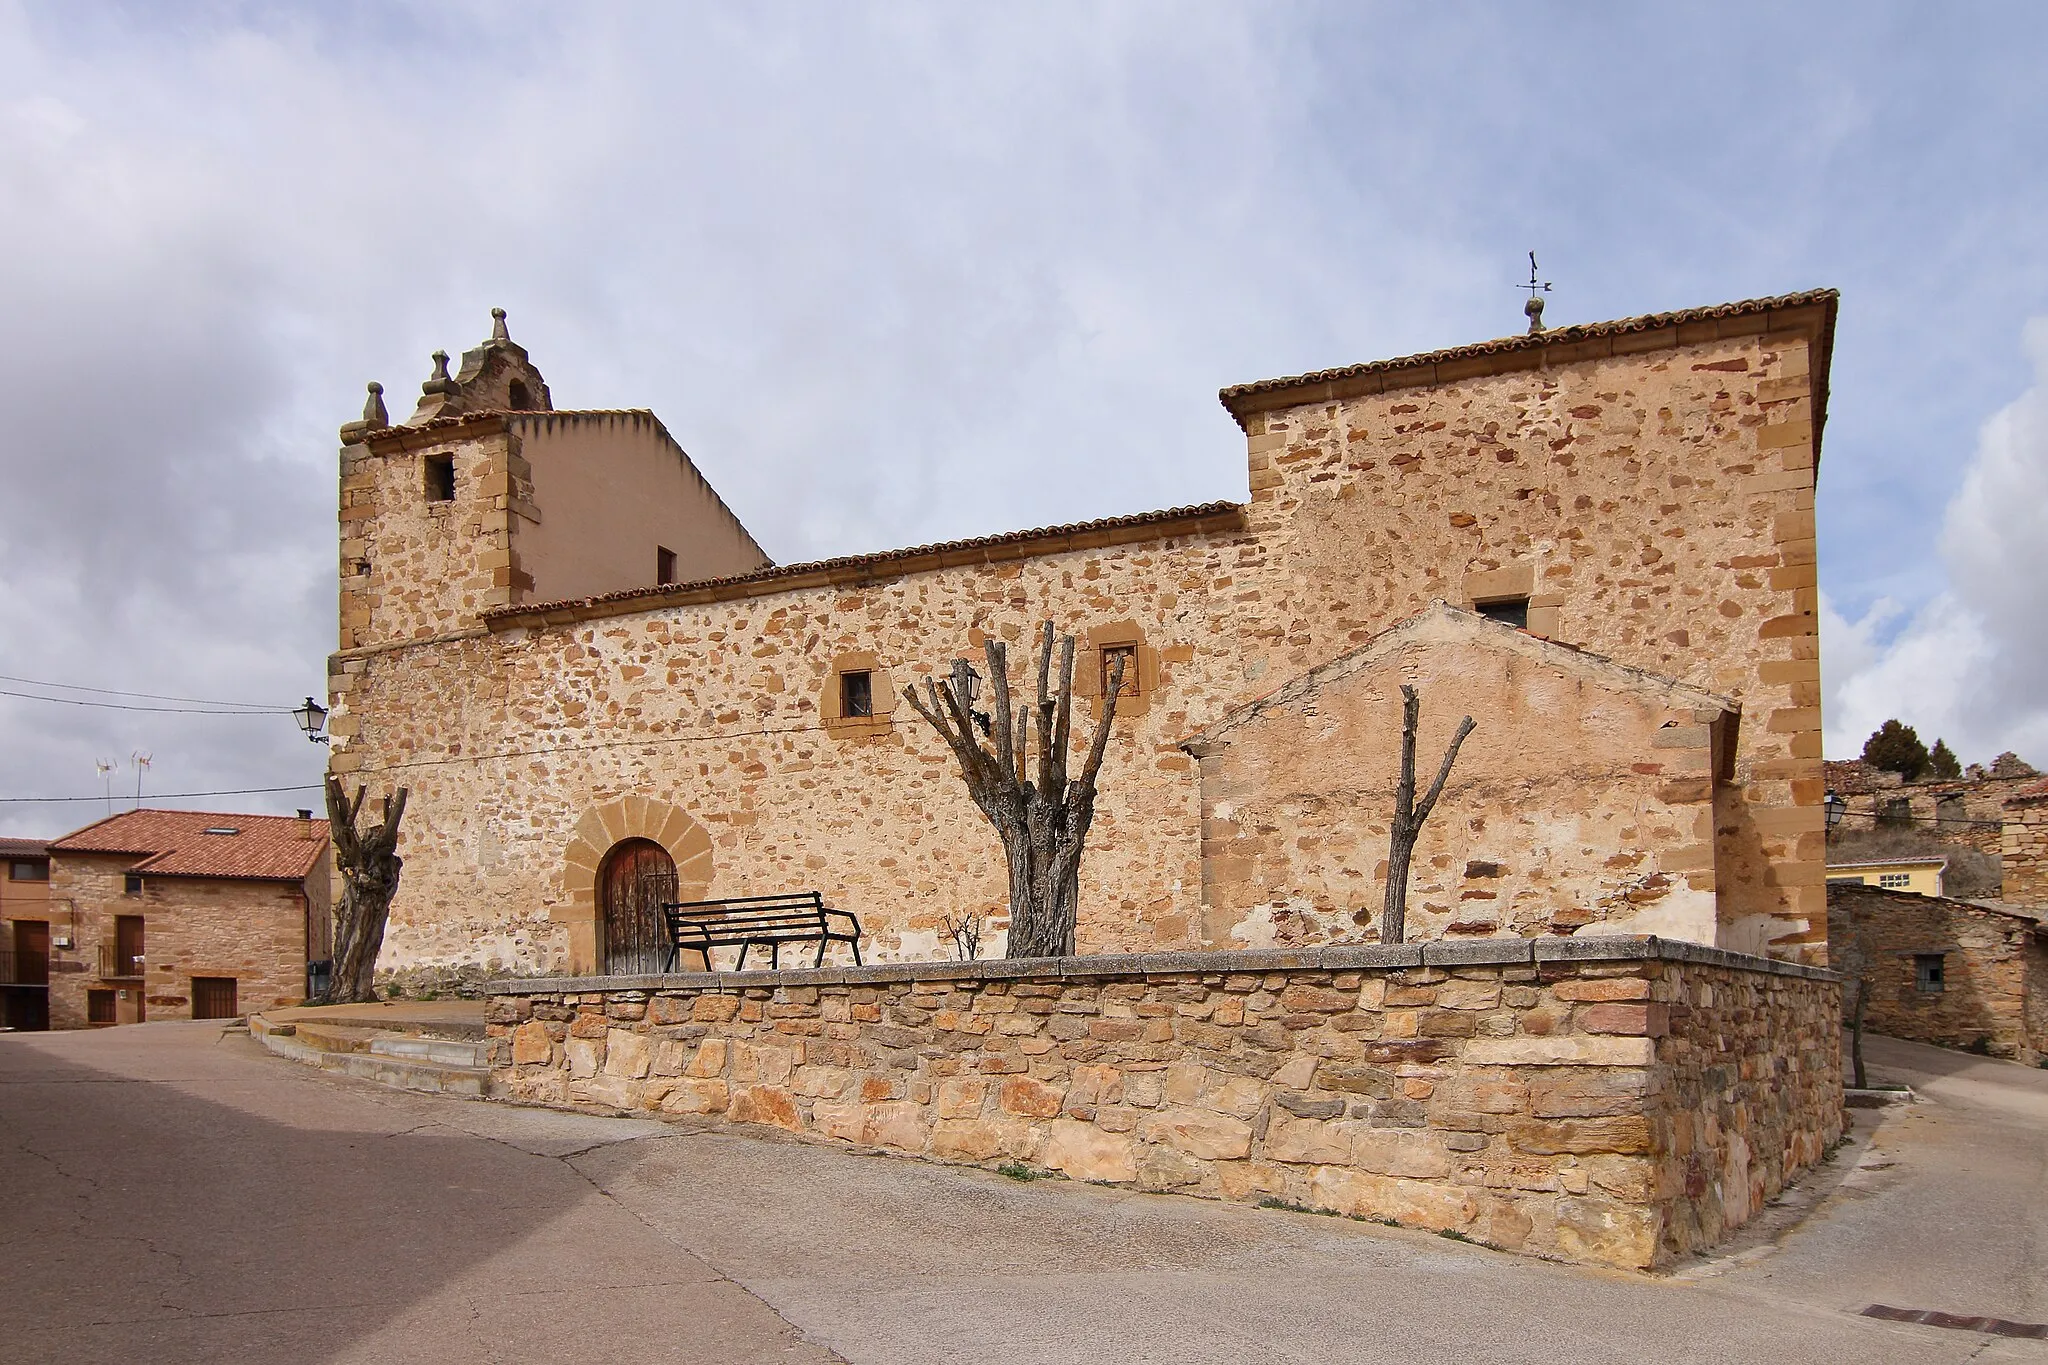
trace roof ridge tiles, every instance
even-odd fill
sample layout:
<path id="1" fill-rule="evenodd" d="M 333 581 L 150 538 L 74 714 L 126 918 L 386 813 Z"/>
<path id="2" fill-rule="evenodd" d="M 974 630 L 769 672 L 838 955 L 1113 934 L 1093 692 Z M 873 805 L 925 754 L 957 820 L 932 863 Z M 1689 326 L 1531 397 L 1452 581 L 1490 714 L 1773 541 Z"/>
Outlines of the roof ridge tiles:
<path id="1" fill-rule="evenodd" d="M 1219 391 L 1219 401 L 1237 416 L 1243 400 L 1300 387 L 1336 383 L 1357 378 L 1456 361 L 1540 349 L 1547 347 L 1793 308 L 1834 305 L 1839 299 L 1839 290 L 1826 288 L 1600 322 L 1554 326 L 1544 330 L 1424 352 L 1228 386 Z"/>

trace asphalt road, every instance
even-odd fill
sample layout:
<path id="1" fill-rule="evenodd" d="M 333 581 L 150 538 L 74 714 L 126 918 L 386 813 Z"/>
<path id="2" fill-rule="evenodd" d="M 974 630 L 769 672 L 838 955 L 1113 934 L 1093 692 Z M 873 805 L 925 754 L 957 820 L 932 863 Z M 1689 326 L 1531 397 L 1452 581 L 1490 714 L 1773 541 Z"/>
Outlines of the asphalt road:
<path id="1" fill-rule="evenodd" d="M 0 1036 L 0 1354 L 10 1361 L 817 1361 L 900 1362 L 1515 1361 L 2048 1361 L 2048 1344 L 1857 1317 L 1868 1303 L 2048 1321 L 2048 1073 L 1879 1040 L 1875 1068 L 1923 1086 L 1931 1101 L 1887 1122 L 1865 1152 L 1794 1197 L 1820 1207 L 1773 1243 L 1753 1236 L 1727 1256 L 1660 1279 L 1554 1266 L 1362 1223 L 865 1157 L 785 1142 L 390 1092 L 293 1065 L 212 1024 L 164 1023 L 87 1033 Z"/>

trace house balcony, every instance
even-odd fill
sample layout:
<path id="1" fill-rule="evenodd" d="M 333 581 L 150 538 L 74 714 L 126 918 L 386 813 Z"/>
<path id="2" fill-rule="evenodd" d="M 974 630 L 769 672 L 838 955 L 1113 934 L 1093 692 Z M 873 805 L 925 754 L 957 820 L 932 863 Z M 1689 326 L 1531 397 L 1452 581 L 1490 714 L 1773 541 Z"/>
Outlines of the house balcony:
<path id="1" fill-rule="evenodd" d="M 11 948 L 0 948 L 0 986 L 27 985 L 46 987 L 50 979 L 47 953 L 23 953 Z"/>
<path id="2" fill-rule="evenodd" d="M 104 980 L 141 980 L 144 975 L 144 955 L 140 953 L 124 953 L 115 945 L 101 945 L 98 952 L 98 977 Z"/>

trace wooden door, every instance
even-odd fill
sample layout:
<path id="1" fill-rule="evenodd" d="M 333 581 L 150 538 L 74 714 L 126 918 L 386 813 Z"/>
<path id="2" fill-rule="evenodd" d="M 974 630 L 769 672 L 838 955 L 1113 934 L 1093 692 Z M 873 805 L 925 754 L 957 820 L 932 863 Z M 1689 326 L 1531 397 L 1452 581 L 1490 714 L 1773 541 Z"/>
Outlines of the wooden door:
<path id="1" fill-rule="evenodd" d="M 117 916 L 115 921 L 116 937 L 116 971 L 120 977 L 135 977 L 142 975 L 144 954 L 144 919 L 140 916 Z"/>
<path id="2" fill-rule="evenodd" d="M 600 881 L 602 900 L 602 940 L 600 951 L 606 975 L 650 974 L 661 971 L 666 959 L 666 931 L 661 906 L 676 897 L 677 875 L 673 861 L 666 850 L 650 840 L 630 839 L 615 846 L 607 857 Z"/>
<path id="3" fill-rule="evenodd" d="M 237 999 L 237 982 L 235 978 L 196 978 L 192 979 L 193 1019 L 231 1019 L 238 1016 Z"/>
<path id="4" fill-rule="evenodd" d="M 46 921 L 16 920 L 14 924 L 13 948 L 16 955 L 16 974 L 13 980 L 23 985 L 47 985 L 49 978 L 50 929 Z"/>

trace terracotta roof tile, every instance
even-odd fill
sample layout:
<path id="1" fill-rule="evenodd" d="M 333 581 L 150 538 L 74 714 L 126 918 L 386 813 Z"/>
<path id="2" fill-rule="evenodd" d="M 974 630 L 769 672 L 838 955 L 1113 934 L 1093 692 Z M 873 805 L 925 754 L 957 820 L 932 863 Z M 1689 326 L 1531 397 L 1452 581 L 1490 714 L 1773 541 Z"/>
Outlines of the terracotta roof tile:
<path id="1" fill-rule="evenodd" d="M 1342 383 L 1371 375 L 1425 368 L 1458 361 L 1523 352 L 1698 323 L 1813 306 L 1833 307 L 1840 297 L 1837 290 L 1824 289 L 1597 323 L 1551 327 L 1540 333 L 1524 334 L 1417 354 L 1226 387 L 1218 393 L 1221 401 L 1234 415 L 1275 405 L 1248 400 L 1293 389 Z"/>
<path id="2" fill-rule="evenodd" d="M 294 817 L 142 809 L 111 816 L 48 845 L 52 853 L 117 853 L 147 855 L 133 870 L 153 875 L 209 877 L 299 882 L 309 874 L 328 843 L 329 831 L 323 819 L 304 822 Z M 235 834 L 207 834 L 208 829 L 234 829 Z"/>
<path id="3" fill-rule="evenodd" d="M 553 613 L 605 614 L 625 603 L 627 610 L 654 608 L 669 602 L 742 595 L 759 584 L 775 592 L 789 580 L 824 579 L 859 571 L 880 570 L 914 571 L 914 561 L 956 559 L 968 563 L 989 551 L 1015 550 L 1050 553 L 1066 547 L 1066 542 L 1124 532 L 1156 530 L 1160 534 L 1174 534 L 1175 523 L 1212 521 L 1240 516 L 1243 508 L 1235 502 L 1220 501 L 1199 505 L 946 542 L 805 563 L 769 567 L 743 574 L 682 584 L 635 588 L 579 599 L 496 608 L 481 614 L 485 622 L 508 623 Z M 992 558 L 1016 558 L 1017 554 L 1001 554 Z"/>
<path id="4" fill-rule="evenodd" d="M 0 858 L 13 857 L 37 857 L 46 855 L 49 848 L 48 841 L 43 840 L 16 838 L 0 838 Z"/>

